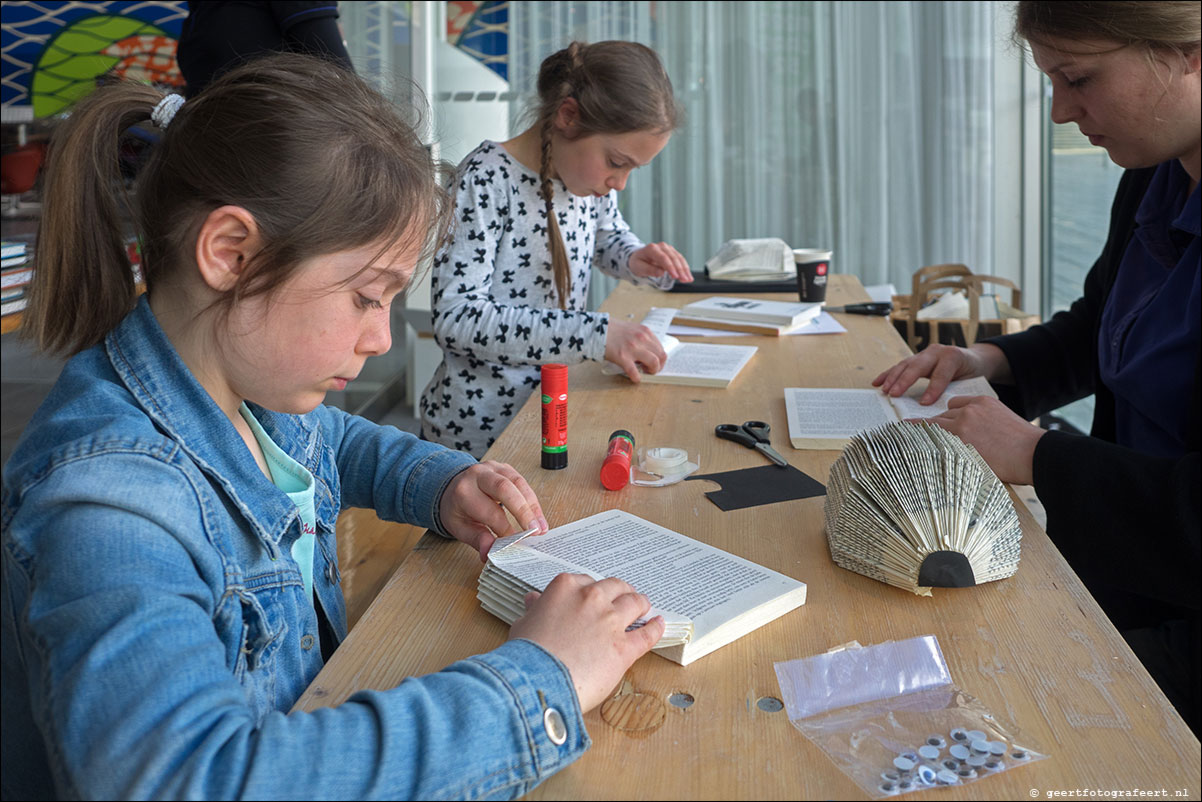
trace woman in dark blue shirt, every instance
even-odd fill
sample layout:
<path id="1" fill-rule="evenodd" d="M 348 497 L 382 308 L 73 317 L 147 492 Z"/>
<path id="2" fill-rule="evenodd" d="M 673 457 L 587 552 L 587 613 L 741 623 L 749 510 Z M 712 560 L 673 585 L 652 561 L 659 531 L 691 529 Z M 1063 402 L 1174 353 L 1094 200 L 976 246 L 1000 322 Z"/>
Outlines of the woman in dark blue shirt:
<path id="1" fill-rule="evenodd" d="M 948 412 L 932 420 L 974 445 L 1003 481 L 1033 485 L 1047 512 L 1047 532 L 1195 732 L 1199 729 L 1200 626 L 1198 585 L 1200 572 L 1200 340 L 1200 176 L 1202 172 L 1200 13 L 1198 2 L 1019 2 L 1015 34 L 1028 42 L 1036 65 L 1052 79 L 1052 121 L 1071 123 L 1126 170 L 1116 194 L 1105 248 L 1086 279 L 1083 296 L 1066 311 L 1024 333 L 984 341 L 963 349 L 935 344 L 878 376 L 873 382 L 894 397 L 906 391 L 919 377 L 931 378 L 923 401 L 933 402 L 951 380 L 983 375 L 995 385 L 999 398 L 952 399 Z M 1091 393 L 1096 397 L 1094 421 L 1089 437 L 1038 429 L 1026 421 Z"/>

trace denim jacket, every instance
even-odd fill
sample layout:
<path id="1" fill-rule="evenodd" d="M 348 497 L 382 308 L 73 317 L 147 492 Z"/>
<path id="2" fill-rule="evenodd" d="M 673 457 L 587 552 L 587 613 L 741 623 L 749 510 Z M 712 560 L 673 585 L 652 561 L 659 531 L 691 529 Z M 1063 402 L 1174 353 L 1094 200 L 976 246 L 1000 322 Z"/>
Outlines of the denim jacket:
<path id="1" fill-rule="evenodd" d="M 262 473 L 230 421 L 188 371 L 144 300 L 101 344 L 72 358 L 5 467 L 3 496 L 2 689 L 4 798 L 507 798 L 519 796 L 580 755 L 590 745 L 571 678 L 563 664 L 532 641 L 516 640 L 390 690 L 360 692 L 339 707 L 300 714 L 287 712 L 323 666 L 315 605 L 320 605 L 338 641 L 347 634 L 335 548 L 335 520 L 343 507 L 373 507 L 382 518 L 438 528 L 437 505 L 448 482 L 474 459 L 326 406 L 300 417 L 251 408 L 274 442 L 315 475 L 317 531 L 313 601 L 307 598 L 290 546 L 300 534 L 296 507 Z"/>

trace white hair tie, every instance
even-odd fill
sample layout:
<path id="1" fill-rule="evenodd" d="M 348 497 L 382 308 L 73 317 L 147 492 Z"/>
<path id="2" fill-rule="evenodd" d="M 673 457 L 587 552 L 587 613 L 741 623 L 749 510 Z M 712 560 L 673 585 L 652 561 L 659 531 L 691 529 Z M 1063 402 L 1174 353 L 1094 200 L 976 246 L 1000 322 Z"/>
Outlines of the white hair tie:
<path id="1" fill-rule="evenodd" d="M 151 120 L 161 129 L 166 130 L 168 126 L 180 108 L 185 103 L 185 98 L 178 94 L 173 93 L 165 96 L 155 107 L 151 114 Z"/>

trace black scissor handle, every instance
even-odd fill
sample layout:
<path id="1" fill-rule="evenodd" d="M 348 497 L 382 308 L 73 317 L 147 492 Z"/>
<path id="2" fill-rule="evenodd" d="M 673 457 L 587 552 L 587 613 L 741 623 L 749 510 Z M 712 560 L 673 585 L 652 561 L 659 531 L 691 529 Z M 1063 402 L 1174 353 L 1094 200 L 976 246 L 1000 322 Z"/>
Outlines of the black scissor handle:
<path id="1" fill-rule="evenodd" d="M 717 437 L 735 442 L 749 448 L 754 448 L 757 442 L 756 438 L 751 434 L 744 430 L 744 427 L 731 424 L 720 424 L 715 427 L 715 433 Z"/>
<path id="2" fill-rule="evenodd" d="M 893 310 L 893 306 L 891 302 L 866 302 L 862 303 L 849 304 L 843 307 L 842 311 L 849 314 L 871 315 L 878 316 L 888 316 Z"/>
<path id="3" fill-rule="evenodd" d="M 770 433 L 771 429 L 769 423 L 762 421 L 753 420 L 742 423 L 742 429 L 755 438 L 758 443 L 770 443 Z"/>

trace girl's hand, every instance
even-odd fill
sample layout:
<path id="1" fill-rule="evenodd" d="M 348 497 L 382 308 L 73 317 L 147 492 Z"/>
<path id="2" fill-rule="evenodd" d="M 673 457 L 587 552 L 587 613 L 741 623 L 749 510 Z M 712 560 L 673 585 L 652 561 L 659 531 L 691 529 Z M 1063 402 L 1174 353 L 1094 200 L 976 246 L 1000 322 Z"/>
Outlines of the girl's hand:
<path id="1" fill-rule="evenodd" d="M 621 367 L 632 381 L 636 383 L 641 381 L 637 363 L 641 363 L 648 373 L 656 373 L 661 369 L 666 359 L 666 354 L 660 342 L 653 332 L 645 326 L 611 316 L 606 337 L 605 358 Z"/>
<path id="2" fill-rule="evenodd" d="M 640 277 L 656 278 L 668 273 L 675 281 L 688 282 L 694 281 L 687 260 L 672 246 L 663 242 L 649 244 L 631 254 L 628 265 L 633 274 Z"/>
<path id="3" fill-rule="evenodd" d="M 1045 434 L 1044 430 L 1025 421 L 997 399 L 985 396 L 959 396 L 949 400 L 947 411 L 929 419 L 974 447 L 1002 482 L 1030 486 L 1033 482 L 1033 456 L 1038 440 Z"/>
<path id="4" fill-rule="evenodd" d="M 491 461 L 485 461 L 468 468 L 454 477 L 444 492 L 440 502 L 439 512 L 443 528 L 458 540 L 478 549 L 482 561 L 486 561 L 489 548 L 497 537 L 512 534 L 509 520 L 504 513 L 506 509 L 525 529 L 539 528 L 540 534 L 547 531 L 548 526 L 536 496 L 524 478 L 513 468 L 507 464 Z"/>
<path id="5" fill-rule="evenodd" d="M 1004 382 L 1010 378 L 1009 365 L 1003 352 L 995 346 L 978 344 L 968 348 L 936 344 L 929 345 L 916 355 L 908 357 L 876 377 L 872 382 L 873 386 L 879 386 L 884 393 L 893 397 L 899 397 L 909 389 L 918 378 L 930 378 L 929 386 L 918 401 L 922 404 L 931 404 L 941 396 L 951 381 L 982 376 L 988 380 Z"/>
<path id="6" fill-rule="evenodd" d="M 569 669 L 583 713 L 604 701 L 634 661 L 650 650 L 663 634 L 665 624 L 659 615 L 640 628 L 627 632 L 625 628 L 650 609 L 650 601 L 623 580 L 612 578 L 595 581 L 587 575 L 564 573 L 554 578 L 543 593 L 531 592 L 525 596 L 526 613 L 513 624 L 509 638 L 525 638 L 535 642 L 557 657 Z"/>

